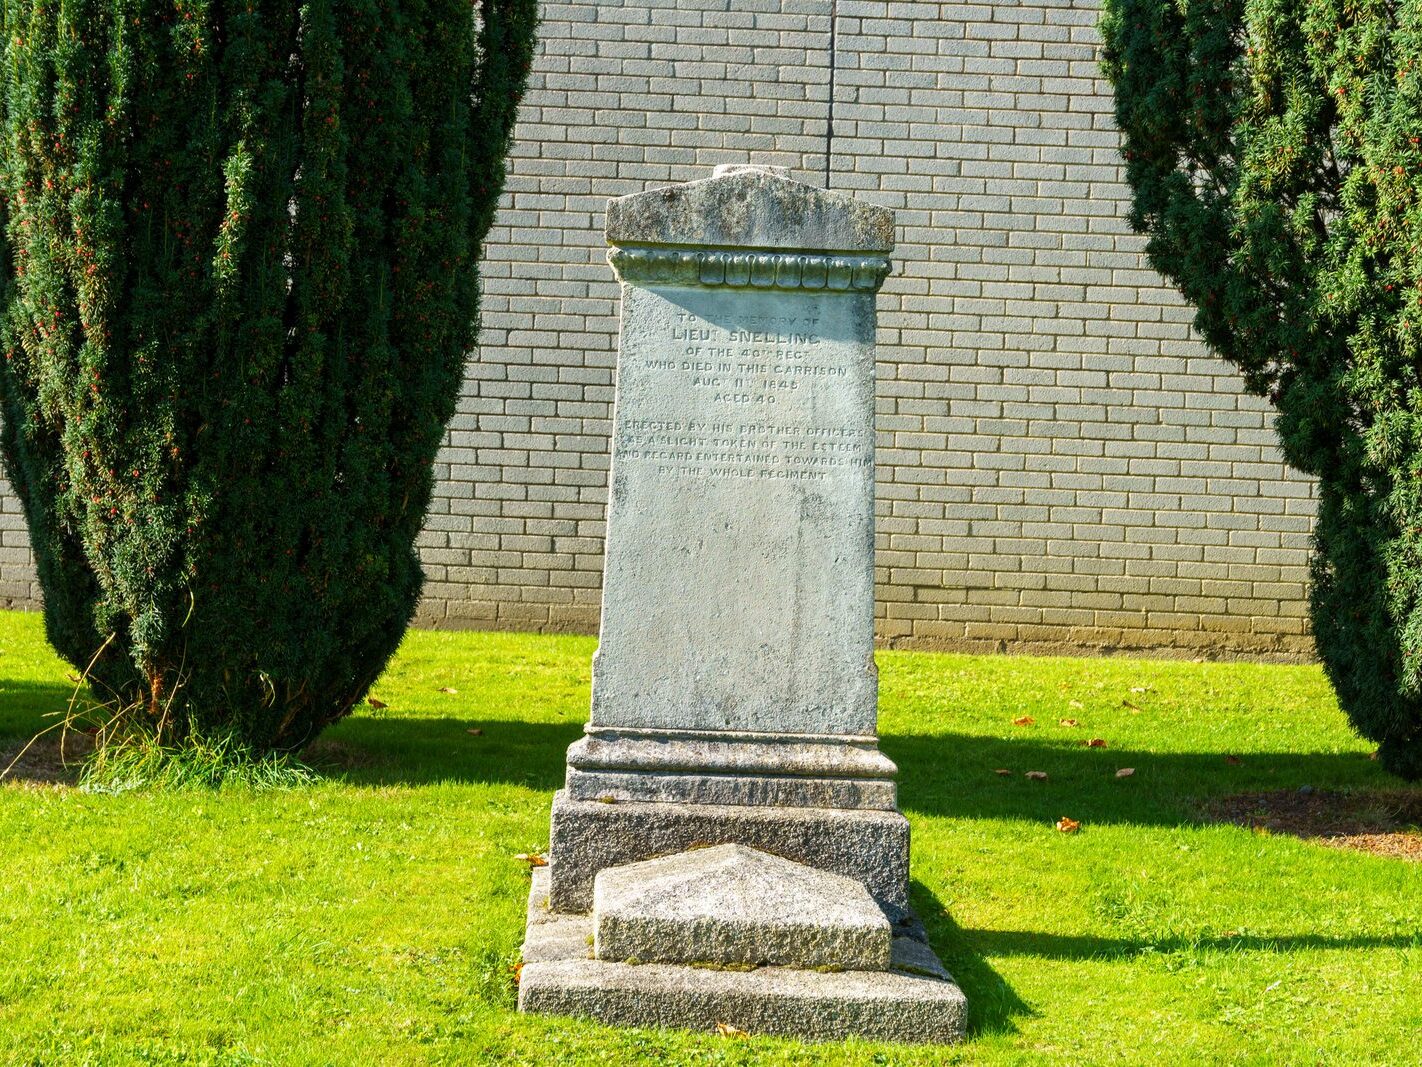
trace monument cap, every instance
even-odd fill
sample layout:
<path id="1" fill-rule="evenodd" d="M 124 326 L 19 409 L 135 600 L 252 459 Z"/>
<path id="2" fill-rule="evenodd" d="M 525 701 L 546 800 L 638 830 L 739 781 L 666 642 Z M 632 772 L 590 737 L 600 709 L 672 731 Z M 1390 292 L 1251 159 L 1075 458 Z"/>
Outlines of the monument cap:
<path id="1" fill-rule="evenodd" d="M 888 254 L 894 247 L 894 213 L 890 210 L 794 180 L 776 169 L 738 163 L 719 168 L 711 178 L 611 199 L 607 207 L 606 237 L 613 246 L 638 245 L 775 250 L 789 248 L 808 251 Z"/>

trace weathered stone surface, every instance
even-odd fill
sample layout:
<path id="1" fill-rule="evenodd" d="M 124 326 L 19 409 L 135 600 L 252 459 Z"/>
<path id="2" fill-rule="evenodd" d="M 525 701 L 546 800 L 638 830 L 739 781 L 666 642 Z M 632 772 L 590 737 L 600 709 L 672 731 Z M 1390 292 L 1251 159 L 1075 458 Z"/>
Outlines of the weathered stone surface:
<path id="1" fill-rule="evenodd" d="M 608 961 L 774 965 L 804 968 L 829 967 L 851 970 L 888 970 L 892 929 L 886 916 L 858 881 L 735 844 L 727 844 L 602 870 L 594 881 L 594 952 L 597 959 Z"/>
<path id="2" fill-rule="evenodd" d="M 799 738 L 781 735 L 591 732 L 568 749 L 567 790 L 573 799 L 637 801 L 684 801 L 688 803 L 896 809 L 895 765 L 878 750 L 872 737 L 853 744 L 838 738 Z"/>
<path id="3" fill-rule="evenodd" d="M 767 171 L 764 167 L 745 166 L 718 176 L 610 200 L 607 213 L 607 240 L 616 245 L 635 244 L 873 252 L 888 253 L 894 246 L 894 217 L 891 211 L 840 194 L 815 188 Z"/>
<path id="4" fill-rule="evenodd" d="M 588 1017 L 613 1025 L 662 1026 L 710 1031 L 722 1022 L 752 1033 L 792 1035 L 809 1040 L 837 1040 L 854 1037 L 909 1043 L 950 1043 L 963 1039 L 967 1007 L 962 992 L 950 978 L 935 977 L 942 967 L 924 968 L 921 954 L 927 947 L 903 937 L 894 938 L 893 958 L 896 963 L 907 950 L 917 961 L 910 970 L 828 972 L 772 967 L 738 971 L 670 964 L 632 965 L 589 958 L 586 943 L 593 930 L 590 916 L 570 919 L 583 933 L 581 950 L 578 936 L 559 924 L 531 924 L 528 929 L 519 989 L 519 1010 Z M 532 898 L 547 897 L 549 870 L 535 870 Z"/>
<path id="5" fill-rule="evenodd" d="M 873 738 L 876 727 L 877 674 L 873 657 L 874 294 L 629 285 L 623 291 L 623 327 L 614 426 L 602 623 L 594 667 L 591 725 L 594 729 L 728 731 Z"/>
<path id="6" fill-rule="evenodd" d="M 575 800 L 561 789 L 554 798 L 550 850 L 552 861 L 551 905 L 560 912 L 583 912 L 592 908 L 594 879 L 599 870 L 675 853 L 699 846 L 738 843 L 858 880 L 894 920 L 906 910 L 910 825 L 900 813 L 884 811 L 665 803 L 609 803 Z"/>
<path id="7" fill-rule="evenodd" d="M 574 799 L 643 802 L 684 802 L 693 804 L 828 807 L 893 811 L 896 807 L 896 788 L 893 782 L 754 775 L 718 775 L 630 772 L 583 772 L 570 765 L 567 772 L 566 789 Z"/>
<path id="8" fill-rule="evenodd" d="M 774 165 L 749 163 L 724 163 L 716 165 L 713 169 L 712 178 L 719 178 L 750 171 L 757 171 L 772 175 L 780 178 L 789 179 L 791 176 L 789 167 Z"/>
<path id="9" fill-rule="evenodd" d="M 652 734 L 591 730 L 568 749 L 569 763 L 583 770 L 654 771 L 702 771 L 708 773 L 769 774 L 891 780 L 897 768 L 878 748 L 876 738 L 797 736 L 779 733 L 743 734 L 719 730 L 710 732 L 664 731 Z"/>
<path id="10" fill-rule="evenodd" d="M 550 877 L 548 867 L 535 869 L 526 909 L 526 936 L 521 952 L 523 963 L 529 963 L 591 957 L 593 950 L 593 936 L 588 916 L 552 911 L 549 902 Z"/>

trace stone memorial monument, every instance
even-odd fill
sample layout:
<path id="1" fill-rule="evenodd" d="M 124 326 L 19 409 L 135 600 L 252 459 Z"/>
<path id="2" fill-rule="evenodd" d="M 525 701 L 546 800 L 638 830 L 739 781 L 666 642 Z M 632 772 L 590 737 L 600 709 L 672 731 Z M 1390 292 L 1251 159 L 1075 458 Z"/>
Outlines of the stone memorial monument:
<path id="1" fill-rule="evenodd" d="M 606 218 L 611 263 L 622 282 L 622 320 L 613 426 L 602 621 L 586 735 L 569 749 L 566 786 L 554 798 L 549 866 L 535 871 L 520 990 L 522 1010 L 585 1015 L 616 1023 L 739 1029 L 823 1038 L 857 1035 L 907 1041 L 952 1041 L 962 1036 L 965 1003 L 907 908 L 909 825 L 896 808 L 895 767 L 877 748 L 877 679 L 873 653 L 875 295 L 889 270 L 893 213 L 791 180 L 776 169 L 733 165 L 704 180 L 611 200 Z"/>

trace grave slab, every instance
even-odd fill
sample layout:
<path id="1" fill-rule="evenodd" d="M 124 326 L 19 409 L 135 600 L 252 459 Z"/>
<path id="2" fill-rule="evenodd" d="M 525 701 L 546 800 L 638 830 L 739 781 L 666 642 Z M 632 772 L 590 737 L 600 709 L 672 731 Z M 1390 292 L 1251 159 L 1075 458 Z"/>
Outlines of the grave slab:
<path id="1" fill-rule="evenodd" d="M 777 965 L 810 969 L 887 970 L 892 936 L 890 922 L 859 881 L 736 844 L 727 844 L 602 870 L 596 878 L 594 896 L 594 952 L 598 960 L 754 966 Z"/>

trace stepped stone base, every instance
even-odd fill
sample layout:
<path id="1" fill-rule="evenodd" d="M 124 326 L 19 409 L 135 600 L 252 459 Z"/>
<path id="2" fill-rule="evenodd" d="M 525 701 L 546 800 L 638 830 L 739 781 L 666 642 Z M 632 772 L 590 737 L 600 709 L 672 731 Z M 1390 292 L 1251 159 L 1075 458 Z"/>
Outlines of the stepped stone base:
<path id="1" fill-rule="evenodd" d="M 908 909 L 909 823 L 896 811 L 758 807 L 750 805 L 591 801 L 575 799 L 560 789 L 553 802 L 550 846 L 552 906 L 559 912 L 587 912 L 593 907 L 593 881 L 601 870 L 710 845 L 736 843 L 848 877 L 862 883 L 892 920 Z"/>
<path id="2" fill-rule="evenodd" d="M 610 962 L 593 958 L 593 916 L 562 914 L 549 910 L 550 869 L 534 870 L 520 982 L 519 1009 L 526 1012 L 588 1017 L 610 1025 L 651 1026 L 711 1031 L 724 1024 L 752 1034 L 776 1034 L 814 1041 L 852 1038 L 920 1044 L 948 1044 L 963 1039 L 966 1020 L 966 1000 L 928 945 L 916 920 L 904 915 L 894 926 L 890 970 L 810 970 L 775 967 L 738 970 L 677 964 Z"/>

